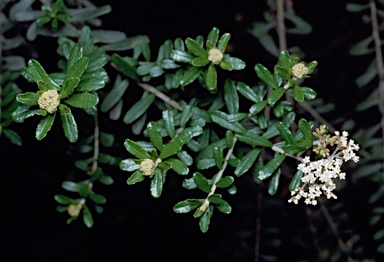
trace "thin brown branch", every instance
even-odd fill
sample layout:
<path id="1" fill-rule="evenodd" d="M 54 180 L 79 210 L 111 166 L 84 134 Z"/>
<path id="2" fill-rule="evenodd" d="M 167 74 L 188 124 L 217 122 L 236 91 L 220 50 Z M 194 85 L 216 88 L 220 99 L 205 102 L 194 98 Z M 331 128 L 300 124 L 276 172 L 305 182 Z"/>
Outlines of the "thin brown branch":
<path id="1" fill-rule="evenodd" d="M 170 105 L 174 108 L 180 111 L 184 110 L 183 109 L 183 107 L 177 102 L 173 100 L 162 92 L 157 89 L 154 87 L 148 84 L 143 83 L 139 83 L 137 84 L 145 90 L 156 95 L 159 98 Z"/>

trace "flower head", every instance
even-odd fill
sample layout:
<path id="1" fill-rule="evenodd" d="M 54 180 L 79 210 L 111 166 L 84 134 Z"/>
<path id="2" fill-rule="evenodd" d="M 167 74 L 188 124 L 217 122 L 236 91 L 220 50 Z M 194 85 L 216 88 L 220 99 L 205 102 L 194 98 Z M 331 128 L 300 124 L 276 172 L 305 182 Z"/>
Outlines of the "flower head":
<path id="1" fill-rule="evenodd" d="M 144 159 L 140 164 L 140 170 L 143 174 L 145 176 L 153 176 L 153 175 L 155 172 L 155 162 L 153 160 L 149 159 Z"/>
<path id="2" fill-rule="evenodd" d="M 308 74 L 308 68 L 302 63 L 298 63 L 292 67 L 292 75 L 298 79 L 303 78 Z"/>
<path id="3" fill-rule="evenodd" d="M 57 108 L 57 107 L 60 103 L 59 95 L 57 91 L 55 90 L 48 90 L 44 92 L 43 92 L 39 98 L 38 100 L 38 104 L 41 109 L 45 109 L 47 112 L 52 114 L 52 113 L 56 112 Z"/>
<path id="4" fill-rule="evenodd" d="M 219 50 L 217 48 L 213 48 L 209 50 L 208 55 L 208 60 L 215 64 L 219 64 L 222 60 L 223 58 L 223 53 Z"/>

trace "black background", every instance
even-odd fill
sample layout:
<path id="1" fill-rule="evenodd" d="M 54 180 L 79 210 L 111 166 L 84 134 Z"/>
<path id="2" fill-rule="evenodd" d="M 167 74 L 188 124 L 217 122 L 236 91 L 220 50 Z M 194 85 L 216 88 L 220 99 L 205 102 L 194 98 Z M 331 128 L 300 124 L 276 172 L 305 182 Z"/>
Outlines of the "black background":
<path id="1" fill-rule="evenodd" d="M 46 138 L 40 142 L 35 140 L 34 134 L 38 119 L 27 119 L 24 124 L 12 125 L 23 136 L 23 147 L 17 147 L 2 139 L 0 144 L 1 188 L 2 203 L 1 208 L 1 261 L 254 261 L 257 193 L 260 189 L 266 195 L 265 186 L 256 186 L 249 177 L 243 177 L 236 182 L 239 190 L 236 195 L 227 197 L 233 208 L 232 214 L 224 215 L 217 212 L 213 215 L 209 231 L 205 234 L 200 232 L 197 220 L 190 215 L 173 214 L 172 208 L 175 203 L 195 194 L 180 187 L 182 178 L 168 178 L 161 199 L 153 199 L 150 195 L 148 181 L 132 186 L 125 185 L 128 174 L 116 169 L 107 170 L 116 183 L 109 187 L 96 185 L 96 190 L 108 198 L 103 214 L 94 214 L 95 226 L 88 230 L 80 220 L 66 226 L 67 215 L 55 212 L 54 194 L 66 194 L 61 188 L 62 181 L 76 177 L 72 160 L 68 155 L 68 144 L 57 121 Z M 221 33 L 231 32 L 232 55 L 243 59 L 247 65 L 246 70 L 229 76 L 252 85 L 259 81 L 252 67 L 259 62 L 271 69 L 276 62 L 248 32 L 253 22 L 263 21 L 262 13 L 267 7 L 264 1 L 148 1 L 98 1 L 93 2 L 98 5 L 110 4 L 113 12 L 102 17 L 103 29 L 124 31 L 129 36 L 141 34 L 150 36 L 152 53 L 156 54 L 160 45 L 167 39 L 194 37 L 200 34 L 207 35 L 213 26 L 219 27 Z M 306 55 L 306 61 L 318 60 L 319 67 L 316 73 L 306 84 L 316 90 L 321 98 L 336 105 L 336 109 L 329 117 L 332 121 L 343 116 L 355 119 L 358 127 L 366 127 L 378 122 L 379 117 L 374 110 L 358 114 L 354 109 L 356 104 L 369 94 L 369 90 L 359 90 L 353 82 L 365 69 L 372 57 L 353 57 L 348 54 L 349 48 L 370 33 L 370 26 L 361 21 L 360 15 L 348 13 L 345 8 L 346 1 L 294 1 L 295 12 L 312 25 L 314 31 L 309 35 L 288 35 L 288 46 L 299 45 Z M 263 212 L 277 213 L 272 221 L 264 221 L 264 225 L 276 223 L 283 226 L 282 236 L 283 246 L 275 253 L 281 257 L 290 257 L 289 261 L 315 261 L 316 255 L 311 248 L 302 251 L 292 239 L 292 235 L 304 242 L 308 239 L 307 223 L 303 220 L 304 208 L 299 206 L 286 206 L 287 192 L 281 197 L 275 197 L 273 207 L 264 207 Z M 367 196 L 375 190 L 375 185 L 368 184 L 360 187 L 352 186 L 341 195 L 341 201 L 354 204 L 347 205 L 353 228 L 364 236 L 369 251 L 369 232 L 364 231 L 368 218 L 365 213 Z M 40 36 L 32 45 L 36 48 L 37 60 L 56 71 L 57 46 L 54 40 Z M 129 127 L 102 121 L 101 128 L 110 129 L 119 128 L 117 143 L 131 135 Z M 126 158 L 130 157 L 126 151 L 118 149 L 113 154 Z M 277 211 L 283 207 L 288 212 L 284 217 Z M 83 119 L 79 128 L 93 123 Z M 26 82 L 20 86 L 26 91 Z M 133 96 L 136 90 L 130 87 Z"/>

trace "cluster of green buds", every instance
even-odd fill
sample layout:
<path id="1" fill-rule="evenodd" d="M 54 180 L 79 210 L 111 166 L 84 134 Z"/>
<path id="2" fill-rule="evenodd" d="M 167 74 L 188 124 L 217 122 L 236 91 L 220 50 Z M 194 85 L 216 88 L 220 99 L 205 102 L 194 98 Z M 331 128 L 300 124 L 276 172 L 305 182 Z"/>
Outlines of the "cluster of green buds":
<path id="1" fill-rule="evenodd" d="M 63 23 L 67 22 L 69 18 L 66 12 L 65 11 L 65 7 L 62 0 L 58 0 L 51 4 L 43 4 L 41 8 L 45 15 L 40 17 L 36 20 L 37 25 L 41 26 L 50 22 L 51 24 L 51 28 L 56 31 L 59 27 L 59 21 Z"/>

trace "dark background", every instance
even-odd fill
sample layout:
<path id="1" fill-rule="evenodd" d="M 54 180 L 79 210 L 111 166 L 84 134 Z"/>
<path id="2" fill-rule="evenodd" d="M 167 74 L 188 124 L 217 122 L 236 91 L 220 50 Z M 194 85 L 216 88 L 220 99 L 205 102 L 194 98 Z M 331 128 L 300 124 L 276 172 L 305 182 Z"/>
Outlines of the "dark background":
<path id="1" fill-rule="evenodd" d="M 109 187 L 97 185 L 95 189 L 107 197 L 108 201 L 102 214 L 94 214 L 95 226 L 88 230 L 80 219 L 67 226 L 65 222 L 68 216 L 55 211 L 56 203 L 53 198 L 55 194 L 66 194 L 61 188 L 62 181 L 76 177 L 72 160 L 68 153 L 68 144 L 57 121 L 48 136 L 41 142 L 35 140 L 34 134 L 38 119 L 27 119 L 24 124 L 14 124 L 13 128 L 23 136 L 23 147 L 17 147 L 2 139 L 0 149 L 2 212 L 1 233 L 3 241 L 0 257 L 1 261 L 254 261 L 256 218 L 256 208 L 260 189 L 269 205 L 261 204 L 269 220 L 262 220 L 264 227 L 279 225 L 282 248 L 272 251 L 281 258 L 291 258 L 283 261 L 316 261 L 316 253 L 311 246 L 301 249 L 302 242 L 310 241 L 304 206 L 287 205 L 287 192 L 281 197 L 270 198 L 266 196 L 266 187 L 254 184 L 250 178 L 244 176 L 236 182 L 238 194 L 226 198 L 233 208 L 231 215 L 214 213 L 209 230 L 205 235 L 199 231 L 198 220 L 190 215 L 173 214 L 172 208 L 175 203 L 196 194 L 180 187 L 182 178 L 168 178 L 161 199 L 153 199 L 150 195 L 148 181 L 132 186 L 126 186 L 127 174 L 116 169 L 105 170 L 115 179 L 115 184 Z M 120 30 L 129 36 L 144 34 L 150 37 L 153 57 L 157 54 L 158 47 L 167 39 L 194 37 L 201 34 L 206 36 L 213 26 L 219 27 L 221 33 L 231 32 L 232 55 L 242 59 L 248 64 L 245 71 L 230 76 L 251 85 L 256 84 L 258 80 L 253 68 L 257 62 L 271 68 L 276 62 L 248 32 L 253 22 L 263 21 L 262 13 L 268 6 L 262 1 L 148 1 L 98 1 L 93 2 L 98 5 L 110 4 L 113 12 L 102 17 L 103 29 Z M 308 1 L 294 1 L 294 7 L 297 14 L 312 25 L 314 31 L 309 35 L 288 35 L 288 46 L 299 45 L 305 53 L 307 63 L 316 59 L 319 63 L 318 71 L 305 84 L 316 90 L 321 98 L 336 105 L 336 109 L 328 118 L 332 120 L 342 117 L 355 119 L 358 127 L 365 127 L 377 122 L 380 117 L 374 113 L 355 113 L 355 105 L 370 92 L 358 89 L 353 81 L 364 72 L 372 57 L 351 57 L 348 52 L 351 47 L 370 33 L 370 26 L 361 21 L 360 15 L 348 13 L 345 8 L 346 1 Z M 345 206 L 351 217 L 350 226 L 362 235 L 363 243 L 369 252 L 370 232 L 366 228 L 368 218 L 366 205 L 367 197 L 376 189 L 375 185 L 368 184 L 360 187 L 352 186 L 340 193 L 340 201 L 354 204 Z M 56 41 L 40 35 L 33 45 L 42 64 L 56 68 Z M 120 128 L 118 143 L 130 135 L 130 127 L 106 123 L 105 129 Z M 121 148 L 114 153 L 126 159 L 130 156 Z M 87 125 L 86 119 L 80 125 Z"/>

